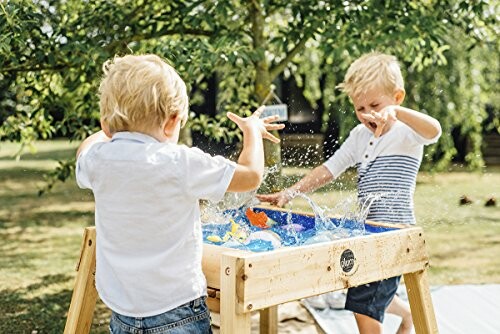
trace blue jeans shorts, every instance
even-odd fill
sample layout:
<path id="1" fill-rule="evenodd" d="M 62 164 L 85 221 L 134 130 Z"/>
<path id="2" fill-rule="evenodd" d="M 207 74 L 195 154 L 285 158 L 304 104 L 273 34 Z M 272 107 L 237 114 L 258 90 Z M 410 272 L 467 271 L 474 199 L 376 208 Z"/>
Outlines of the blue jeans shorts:
<path id="1" fill-rule="evenodd" d="M 348 289 L 345 308 L 350 311 L 368 316 L 382 323 L 384 318 L 385 311 L 395 295 L 401 278 L 401 276 L 398 276 L 383 280 L 362 285 Z"/>
<path id="2" fill-rule="evenodd" d="M 179 334 L 190 333 L 194 334 L 203 333 L 212 333 L 210 321 L 210 313 L 206 304 L 205 297 L 204 296 L 161 314 L 153 316 L 140 318 L 125 316 L 112 312 L 109 329 L 111 334 Z"/>

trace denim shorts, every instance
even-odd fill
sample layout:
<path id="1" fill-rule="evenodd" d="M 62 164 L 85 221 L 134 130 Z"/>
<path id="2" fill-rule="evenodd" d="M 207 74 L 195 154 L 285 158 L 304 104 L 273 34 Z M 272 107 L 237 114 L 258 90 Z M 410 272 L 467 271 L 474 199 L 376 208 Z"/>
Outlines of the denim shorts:
<path id="1" fill-rule="evenodd" d="M 210 321 L 210 314 L 205 301 L 206 297 L 201 297 L 162 314 L 148 317 L 134 317 L 124 316 L 112 311 L 109 329 L 111 334 L 162 334 L 166 333 L 171 334 L 191 333 L 195 334 L 202 333 L 212 333 Z"/>
<path id="2" fill-rule="evenodd" d="M 395 295 L 401 278 L 401 276 L 398 276 L 387 279 L 362 285 L 348 289 L 345 308 L 350 311 L 368 316 L 382 323 L 384 318 L 385 311 Z"/>

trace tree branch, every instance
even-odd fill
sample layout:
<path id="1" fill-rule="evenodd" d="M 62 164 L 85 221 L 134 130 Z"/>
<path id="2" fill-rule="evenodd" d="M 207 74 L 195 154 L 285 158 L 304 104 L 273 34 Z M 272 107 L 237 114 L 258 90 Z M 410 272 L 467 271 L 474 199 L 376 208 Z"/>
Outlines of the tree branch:
<path id="1" fill-rule="evenodd" d="M 182 29 L 182 28 L 178 30 L 174 29 L 162 29 L 158 31 L 145 34 L 140 34 L 132 36 L 127 40 L 117 40 L 112 42 L 106 46 L 105 45 L 105 50 L 109 52 L 113 50 L 118 46 L 123 44 L 127 44 L 134 41 L 140 41 L 174 35 L 189 35 L 211 37 L 214 33 L 210 31 L 195 29 Z"/>
<path id="2" fill-rule="evenodd" d="M 302 50 L 304 49 L 306 43 L 309 39 L 309 37 L 305 37 L 300 40 L 286 56 L 284 59 L 283 59 L 269 70 L 271 81 L 275 79 L 285 68 L 287 65 L 293 58 L 296 55 Z"/>

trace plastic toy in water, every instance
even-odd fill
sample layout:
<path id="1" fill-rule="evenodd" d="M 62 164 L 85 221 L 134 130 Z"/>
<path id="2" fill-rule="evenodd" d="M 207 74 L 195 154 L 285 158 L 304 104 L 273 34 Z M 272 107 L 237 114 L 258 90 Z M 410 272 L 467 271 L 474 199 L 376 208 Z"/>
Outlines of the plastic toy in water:
<path id="1" fill-rule="evenodd" d="M 259 213 L 254 212 L 251 208 L 248 208 L 245 213 L 250 223 L 254 226 L 258 227 L 262 229 L 266 229 L 271 227 L 276 224 L 276 222 L 267 216 L 265 212 L 257 212 Z"/>
<path id="2" fill-rule="evenodd" d="M 281 239 L 279 235 L 269 230 L 265 230 L 261 231 L 257 231 L 252 233 L 243 241 L 239 241 L 233 238 L 230 238 L 227 234 L 222 238 L 211 235 L 209 240 L 218 244 L 223 247 L 247 250 L 255 252 L 270 251 L 282 247 Z"/>
<path id="3" fill-rule="evenodd" d="M 280 228 L 288 232 L 300 232 L 304 231 L 305 227 L 302 225 L 294 223 L 290 223 L 282 226 Z"/>
<path id="4" fill-rule="evenodd" d="M 231 238 L 232 238 L 237 241 L 241 242 L 245 240 L 248 236 L 245 230 L 240 227 L 240 225 L 236 223 L 233 219 L 229 219 L 231 223 L 231 231 L 226 232 L 226 234 L 221 238 L 220 236 L 216 235 L 209 235 L 206 240 L 216 243 L 221 243 L 226 242 Z"/>
<path id="5" fill-rule="evenodd" d="M 263 241 L 270 242 L 272 246 L 272 248 L 277 249 L 275 248 L 280 248 L 282 245 L 280 236 L 276 233 L 269 230 L 265 230 L 267 231 L 259 231 L 251 233 L 245 241 L 246 245 L 250 244 L 255 241 L 260 240 L 258 241 Z"/>
<path id="6" fill-rule="evenodd" d="M 228 241 L 230 237 L 228 233 L 226 233 L 226 234 L 222 239 L 220 236 L 216 235 L 211 235 L 207 237 L 207 240 L 211 242 L 218 243 L 220 243 Z"/>

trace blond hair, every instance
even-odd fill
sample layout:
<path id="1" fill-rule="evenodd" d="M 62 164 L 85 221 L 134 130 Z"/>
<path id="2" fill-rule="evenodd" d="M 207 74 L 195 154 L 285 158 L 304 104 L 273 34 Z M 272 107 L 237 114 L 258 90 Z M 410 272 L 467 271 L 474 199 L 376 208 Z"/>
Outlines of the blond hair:
<path id="1" fill-rule="evenodd" d="M 188 99 L 186 85 L 173 68 L 156 55 L 127 55 L 123 57 L 116 56 L 103 64 L 104 77 L 99 87 L 100 99 L 100 110 L 101 120 L 107 124 L 111 133 L 123 131 L 146 131 L 161 127 L 168 118 L 178 114 L 182 116 L 183 124 L 187 119 Z"/>
<path id="2" fill-rule="evenodd" d="M 404 82 L 398 61 L 395 56 L 375 52 L 371 52 L 362 56 L 351 64 L 345 76 L 344 82 L 336 86 L 351 97 L 364 93 L 371 89 L 376 88 L 383 89 L 385 93 L 392 94 L 397 90 L 404 90 Z"/>

